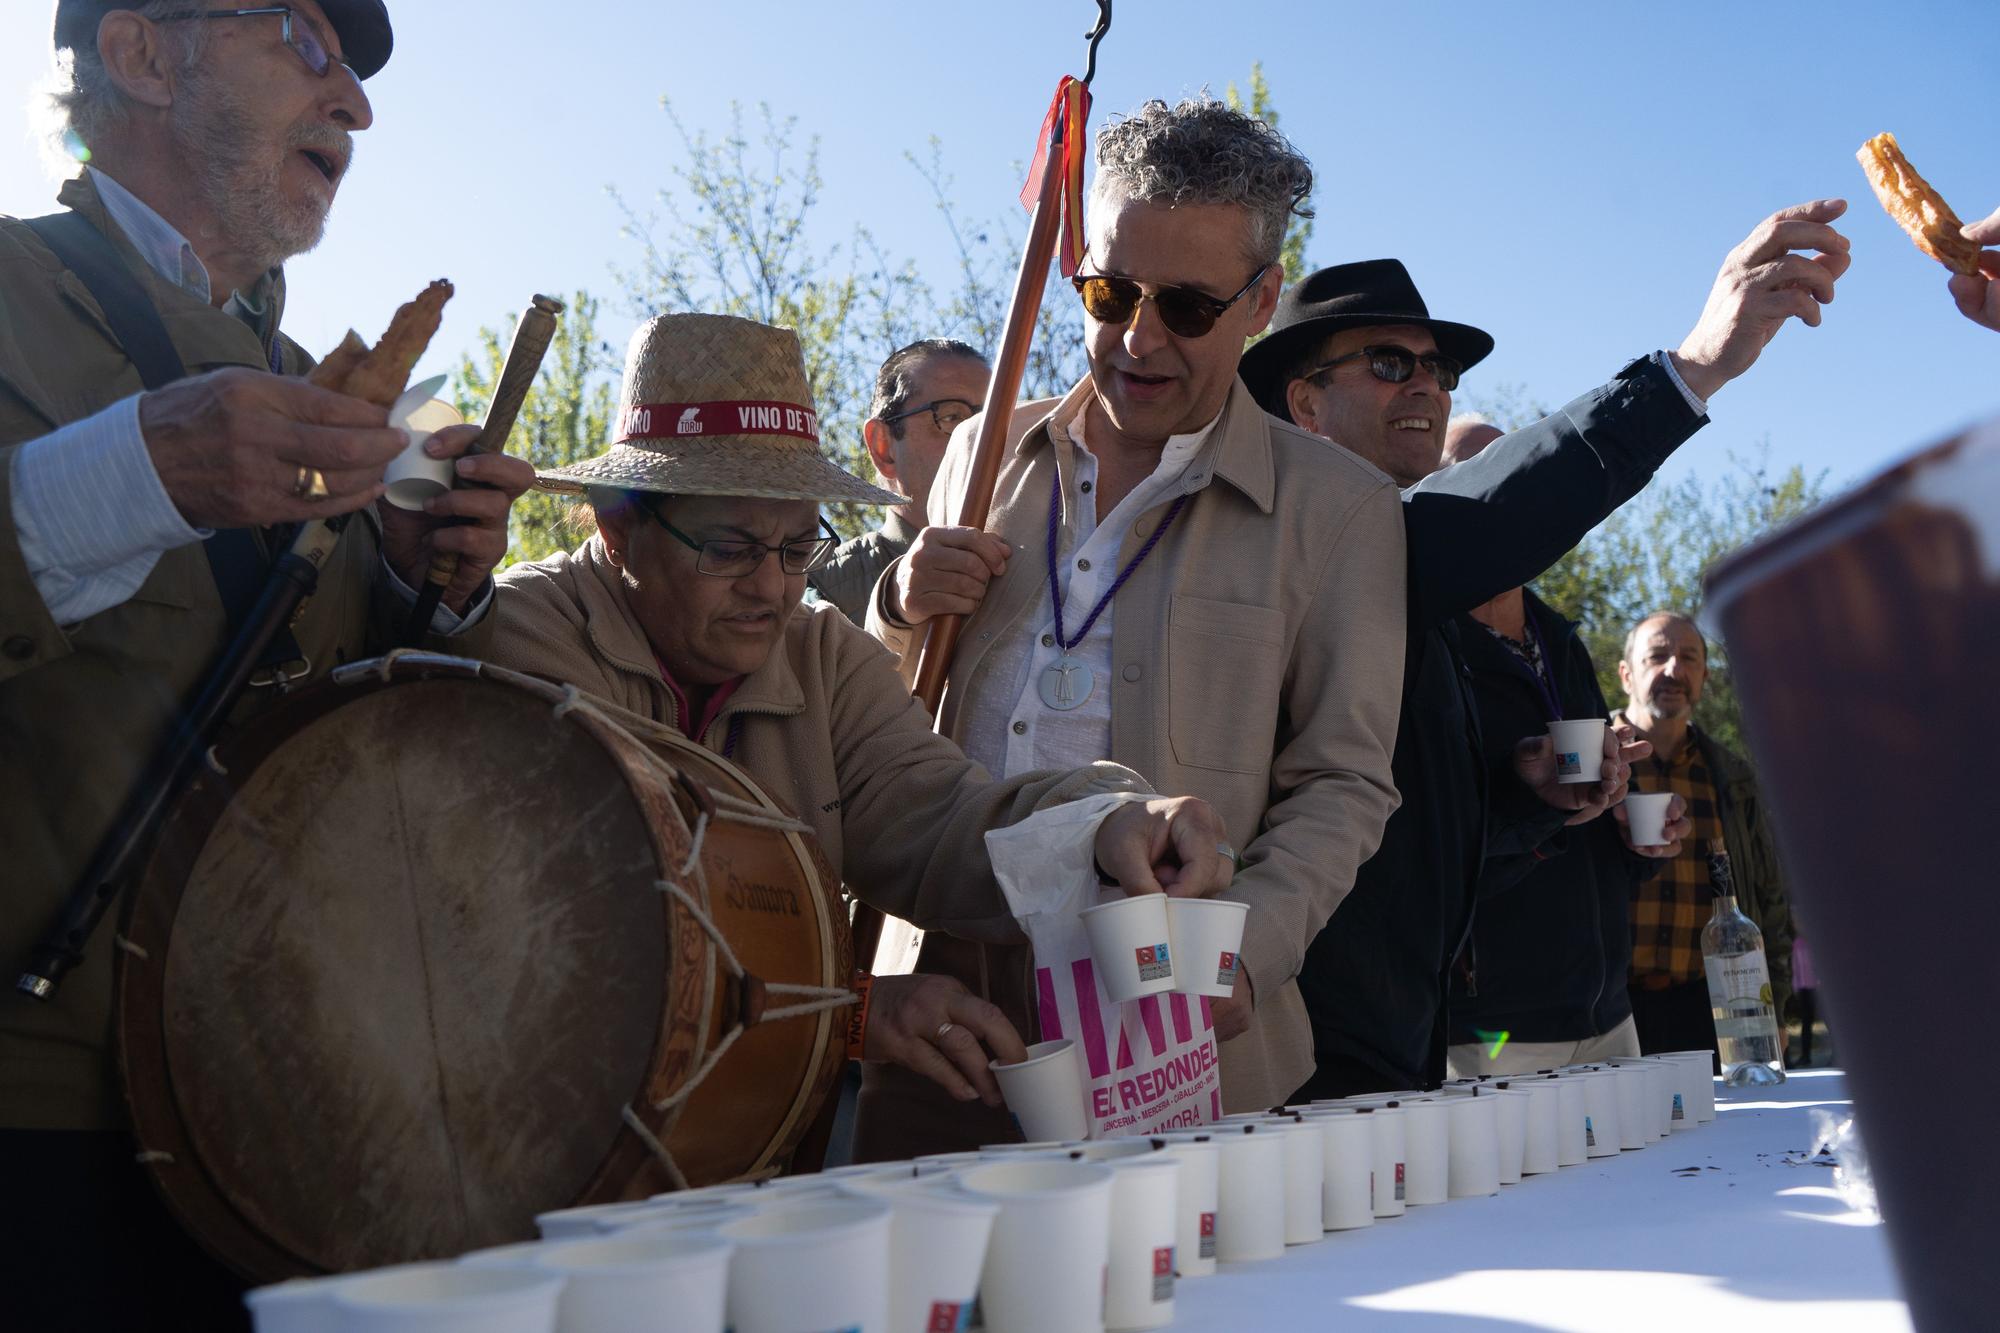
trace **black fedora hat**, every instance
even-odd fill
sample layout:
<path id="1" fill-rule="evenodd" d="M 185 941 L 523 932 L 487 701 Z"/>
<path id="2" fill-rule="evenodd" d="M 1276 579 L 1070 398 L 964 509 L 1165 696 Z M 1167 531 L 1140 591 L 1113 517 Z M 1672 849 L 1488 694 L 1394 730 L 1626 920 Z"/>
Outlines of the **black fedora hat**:
<path id="1" fill-rule="evenodd" d="M 1433 318 L 1401 261 L 1391 258 L 1355 262 L 1317 270 L 1285 290 L 1278 304 L 1267 336 L 1244 352 L 1238 372 L 1264 410 L 1288 420 L 1285 374 L 1302 351 L 1330 335 L 1346 329 L 1378 325 L 1416 325 L 1430 330 L 1440 351 L 1469 369 L 1490 354 L 1495 342 L 1490 335 L 1472 326 Z"/>
<path id="2" fill-rule="evenodd" d="M 346 62 L 363 81 L 378 72 L 389 61 L 394 39 L 384 0 L 319 0 L 319 7 L 338 36 Z M 103 16 L 117 9 L 136 9 L 141 0 L 57 0 L 54 23 L 54 45 L 57 50 L 95 47 L 98 26 Z M 190 0 L 190 10 L 203 7 Z"/>

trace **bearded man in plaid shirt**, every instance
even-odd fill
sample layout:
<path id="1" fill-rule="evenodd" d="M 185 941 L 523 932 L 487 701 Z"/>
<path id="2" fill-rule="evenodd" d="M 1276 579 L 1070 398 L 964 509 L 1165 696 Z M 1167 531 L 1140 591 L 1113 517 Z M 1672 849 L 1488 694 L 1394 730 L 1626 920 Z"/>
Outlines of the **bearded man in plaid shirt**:
<path id="1" fill-rule="evenodd" d="M 1629 701 L 1613 721 L 1626 721 L 1653 746 L 1652 756 L 1633 765 L 1631 790 L 1681 794 L 1695 828 L 1678 856 L 1660 863 L 1659 873 L 1633 890 L 1631 919 L 1634 940 L 1628 986 L 1643 1053 L 1716 1047 L 1701 948 L 1701 931 L 1714 911 L 1706 848 L 1717 841 L 1728 850 L 1739 905 L 1762 932 L 1780 1022 L 1790 995 L 1792 933 L 1788 900 L 1761 797 L 1748 765 L 1691 721 L 1707 677 L 1707 644 L 1691 617 L 1669 610 L 1647 616 L 1630 630 L 1618 671 Z"/>

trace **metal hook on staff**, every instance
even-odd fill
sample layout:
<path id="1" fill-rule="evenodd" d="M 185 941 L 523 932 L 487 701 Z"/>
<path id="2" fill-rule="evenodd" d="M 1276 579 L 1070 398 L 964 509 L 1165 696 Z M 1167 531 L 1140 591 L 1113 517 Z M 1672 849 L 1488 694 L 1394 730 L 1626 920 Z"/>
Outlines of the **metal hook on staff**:
<path id="1" fill-rule="evenodd" d="M 1109 29 L 1112 15 L 1112 0 L 1097 0 L 1099 11 L 1099 18 L 1094 28 L 1085 34 L 1088 41 L 1087 62 L 1086 72 L 1081 81 L 1087 88 L 1094 79 L 1098 47 Z"/>

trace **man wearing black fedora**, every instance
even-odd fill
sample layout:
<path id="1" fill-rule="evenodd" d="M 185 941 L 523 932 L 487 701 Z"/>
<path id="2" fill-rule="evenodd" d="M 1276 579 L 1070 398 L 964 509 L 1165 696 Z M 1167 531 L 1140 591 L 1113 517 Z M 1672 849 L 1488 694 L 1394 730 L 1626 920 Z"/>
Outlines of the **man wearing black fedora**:
<path id="1" fill-rule="evenodd" d="M 1844 205 L 1821 201 L 1775 213 L 1728 255 L 1696 327 L 1676 350 L 1632 360 L 1609 382 L 1456 466 L 1439 471 L 1445 430 L 1460 375 L 1492 351 L 1492 336 L 1468 325 L 1434 318 L 1403 265 L 1394 259 L 1360 261 L 1311 273 L 1282 296 L 1269 336 L 1246 351 L 1239 374 L 1266 411 L 1322 435 L 1388 472 L 1403 490 L 1408 566 L 1408 613 L 1402 715 L 1392 766 L 1402 801 L 1350 896 L 1309 948 L 1299 981 L 1314 1028 L 1316 1072 L 1302 1091 L 1317 1096 L 1438 1084 L 1445 1071 L 1448 967 L 1468 931 L 1481 872 L 1547 853 L 1566 825 L 1595 817 L 1621 796 L 1625 767 L 1648 749 L 1613 732 L 1607 741 L 1607 778 L 1597 788 L 1557 785 L 1549 741 L 1517 748 L 1509 772 L 1487 770 L 1452 618 L 1537 576 L 1644 485 L 1675 448 L 1706 423 L 1707 398 L 1749 367 L 1789 317 L 1814 325 L 1847 263 L 1847 242 L 1828 225 Z"/>

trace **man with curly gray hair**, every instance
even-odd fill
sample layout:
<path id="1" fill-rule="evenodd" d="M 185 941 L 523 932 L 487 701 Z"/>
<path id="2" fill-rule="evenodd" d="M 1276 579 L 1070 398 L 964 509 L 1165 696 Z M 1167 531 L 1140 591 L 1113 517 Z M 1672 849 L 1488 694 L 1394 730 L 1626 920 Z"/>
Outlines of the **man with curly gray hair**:
<path id="1" fill-rule="evenodd" d="M 1100 133 L 1082 269 L 1073 282 L 1082 307 L 1090 375 L 1066 396 L 1017 409 L 987 531 L 932 525 L 876 587 L 869 628 L 898 649 L 934 614 L 970 614 L 946 691 L 940 726 L 996 774 L 1117 757 L 1166 791 L 1203 795 L 1223 816 L 1241 867 L 1227 896 L 1249 905 L 1233 996 L 1213 1005 L 1225 1109 L 1265 1107 L 1298 1087 L 1312 1068 L 1310 1027 L 1294 981 L 1305 947 L 1347 893 L 1397 800 L 1390 774 L 1403 655 L 1404 549 L 1395 486 L 1373 466 L 1261 411 L 1235 374 L 1243 343 L 1268 325 L 1284 280 L 1279 245 L 1312 186 L 1311 165 L 1268 124 L 1201 96 L 1172 105 L 1154 100 Z M 871 1069 L 862 1097 L 856 1156 L 900 1155 L 1011 1137 L 1005 1117 L 941 1103 L 913 1080 Z M 1069 979 L 1038 971 L 1027 946 L 980 946 L 930 937 L 919 969 L 953 973 L 1000 1005 L 1026 1033 L 1042 1034 L 1041 997 Z M 931 523 L 948 525 L 967 486 L 973 423 L 957 431 L 931 495 Z M 1187 1112 L 1141 1099 L 1122 1108 L 1140 1132 Z M 1141 1005 L 1126 1006 L 1131 1050 L 1148 1040 Z"/>

